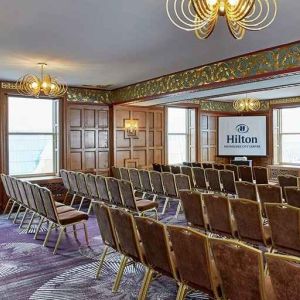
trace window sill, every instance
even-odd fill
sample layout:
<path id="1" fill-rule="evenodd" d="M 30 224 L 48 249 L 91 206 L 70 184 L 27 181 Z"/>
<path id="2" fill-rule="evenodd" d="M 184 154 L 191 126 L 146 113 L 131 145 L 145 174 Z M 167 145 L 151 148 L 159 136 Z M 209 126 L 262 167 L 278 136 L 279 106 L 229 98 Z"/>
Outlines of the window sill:
<path id="1" fill-rule="evenodd" d="M 55 176 L 51 175 L 53 176 L 45 176 L 35 177 L 31 177 L 19 178 L 24 181 L 28 181 L 32 183 L 42 184 L 45 183 L 57 183 L 62 181 L 60 177 L 59 176 Z"/>

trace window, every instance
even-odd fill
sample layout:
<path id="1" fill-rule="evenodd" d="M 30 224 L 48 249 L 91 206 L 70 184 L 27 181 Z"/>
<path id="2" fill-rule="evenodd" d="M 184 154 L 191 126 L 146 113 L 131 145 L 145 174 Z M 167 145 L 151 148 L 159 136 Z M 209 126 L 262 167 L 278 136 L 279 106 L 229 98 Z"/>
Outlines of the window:
<path id="1" fill-rule="evenodd" d="M 274 162 L 280 164 L 300 164 L 300 124 L 299 120 L 300 112 L 300 107 L 293 108 L 274 109 L 273 114 L 273 130 L 274 138 L 273 136 L 274 144 Z"/>
<path id="2" fill-rule="evenodd" d="M 173 108 L 168 108 L 168 164 L 174 164 L 181 163 L 185 161 L 195 160 L 195 109 Z"/>
<path id="3" fill-rule="evenodd" d="M 8 146 L 9 150 L 8 165 L 10 175 L 22 176 L 53 175 L 57 173 L 58 169 L 58 100 L 12 97 L 8 97 Z"/>

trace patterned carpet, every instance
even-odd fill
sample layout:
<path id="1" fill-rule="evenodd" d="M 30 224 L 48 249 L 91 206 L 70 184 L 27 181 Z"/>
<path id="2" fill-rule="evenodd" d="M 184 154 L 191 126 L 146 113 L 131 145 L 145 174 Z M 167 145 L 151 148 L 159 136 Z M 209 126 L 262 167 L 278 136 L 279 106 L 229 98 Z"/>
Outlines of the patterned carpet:
<path id="1" fill-rule="evenodd" d="M 52 255 L 53 248 L 57 235 L 55 231 L 50 237 L 48 247 L 42 247 L 42 239 L 44 239 L 46 228 L 42 228 L 38 240 L 33 240 L 34 227 L 28 235 L 25 230 L 14 224 L 3 215 L 0 218 L 0 299 L 18 300 L 31 299 L 37 300 L 72 299 L 136 299 L 141 285 L 145 267 L 139 264 L 133 264 L 127 267 L 119 290 L 116 294 L 111 291 L 118 267 L 120 257 L 117 253 L 109 256 L 104 266 L 99 280 L 94 279 L 98 263 L 98 259 L 103 249 L 103 245 L 96 222 L 95 216 L 91 216 L 88 222 L 88 228 L 90 240 L 90 248 L 85 245 L 82 230 L 78 235 L 78 242 L 74 237 L 72 232 L 67 233 L 63 239 L 57 255 Z M 173 279 L 162 276 L 152 281 L 148 294 L 148 299 L 170 300 L 176 298 L 177 286 Z M 178 220 L 174 218 L 175 212 L 175 202 L 169 209 L 162 221 L 166 223 L 185 224 L 183 214 L 179 216 Z M 208 299 L 205 294 L 197 293 L 189 294 L 188 299 Z"/>

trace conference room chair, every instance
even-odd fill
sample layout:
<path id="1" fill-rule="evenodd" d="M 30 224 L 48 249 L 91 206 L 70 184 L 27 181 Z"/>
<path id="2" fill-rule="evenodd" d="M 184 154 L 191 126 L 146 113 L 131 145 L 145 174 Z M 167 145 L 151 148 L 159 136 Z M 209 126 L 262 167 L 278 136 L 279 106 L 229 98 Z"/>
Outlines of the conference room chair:
<path id="1" fill-rule="evenodd" d="M 192 162 L 183 162 L 184 167 L 185 166 L 192 167 Z"/>
<path id="2" fill-rule="evenodd" d="M 261 207 L 259 202 L 255 202 L 251 200 L 241 199 L 231 199 L 230 202 L 233 215 L 236 223 L 236 227 L 238 234 L 239 239 L 244 242 L 256 245 L 262 245 L 266 247 L 271 246 L 270 235 L 270 227 L 267 225 L 264 226 L 262 216 Z"/>
<path id="3" fill-rule="evenodd" d="M 27 216 L 32 210 L 30 206 L 29 200 L 28 200 L 24 185 L 22 181 L 20 180 L 16 180 L 17 185 L 25 210 L 23 213 L 23 215 L 21 221 L 19 225 L 19 229 L 20 228 L 22 227 L 25 220 Z"/>
<path id="4" fill-rule="evenodd" d="M 213 164 L 208 162 L 202 162 L 202 168 L 206 169 L 210 169 L 213 168 Z"/>
<path id="5" fill-rule="evenodd" d="M 63 203 L 67 203 L 67 202 L 69 195 L 74 196 L 73 191 L 72 192 L 71 188 L 68 175 L 68 171 L 64 169 L 61 169 L 60 172 L 60 176 L 62 179 L 63 184 L 65 189 L 66 189 L 66 192 Z"/>
<path id="6" fill-rule="evenodd" d="M 241 300 L 276 300 L 274 299 L 266 298 L 266 292 L 269 287 L 270 286 L 265 284 L 269 281 L 265 281 L 264 270 L 263 255 L 261 251 L 237 241 L 228 239 L 222 239 L 210 238 L 209 241 L 217 270 L 220 277 L 223 295 L 222 299 Z"/>
<path id="7" fill-rule="evenodd" d="M 119 288 L 126 266 L 133 262 L 144 263 L 143 253 L 141 248 L 140 241 L 136 228 L 135 220 L 131 214 L 120 209 L 116 208 L 110 208 L 111 218 L 112 218 L 113 224 L 117 237 L 119 247 L 119 251 L 122 255 L 118 271 L 113 287 L 112 291 L 117 292 Z"/>
<path id="8" fill-rule="evenodd" d="M 171 167 L 168 165 L 161 164 L 163 165 L 161 165 L 162 171 L 163 172 L 171 172 Z"/>
<path id="9" fill-rule="evenodd" d="M 265 203 L 266 212 L 271 230 L 272 248 L 280 252 L 288 253 L 290 254 L 300 256 L 300 228 L 299 224 L 300 216 L 300 209 L 286 204 Z"/>
<path id="10" fill-rule="evenodd" d="M 18 206 L 19 205 L 14 194 L 12 186 L 8 175 L 2 174 L 1 175 L 1 180 L 6 194 L 8 198 L 8 200 L 3 214 L 5 214 L 7 213 L 10 206 L 11 204 L 11 208 L 8 214 L 8 220 L 10 217 L 12 212 L 16 205 Z"/>
<path id="11" fill-rule="evenodd" d="M 139 170 L 134 168 L 130 168 L 129 171 L 130 180 L 132 184 L 135 191 L 136 192 L 142 192 L 144 197 L 144 193 L 142 191 L 143 189 L 139 172 Z"/>
<path id="12" fill-rule="evenodd" d="M 100 175 L 97 175 L 95 178 L 95 180 L 100 201 L 104 202 L 108 204 L 112 203 L 111 202 L 111 198 L 108 190 L 107 181 L 105 177 Z M 116 178 L 115 180 L 117 180 Z"/>
<path id="13" fill-rule="evenodd" d="M 122 198 L 124 205 L 124 207 L 133 213 L 137 213 L 139 215 L 143 215 L 149 212 L 154 212 L 155 216 L 156 220 L 157 218 L 157 211 L 158 203 L 154 202 L 153 201 L 144 199 L 137 201 L 138 200 L 134 195 L 134 191 L 131 182 L 123 180 L 119 180 L 119 186 Z"/>
<path id="14" fill-rule="evenodd" d="M 254 183 L 247 182 L 243 181 L 237 181 L 235 182 L 236 190 L 238 198 L 246 199 L 256 201 L 258 201 L 256 186 Z"/>
<path id="15" fill-rule="evenodd" d="M 285 187 L 284 190 L 286 197 L 286 201 L 289 205 L 294 206 L 300 208 L 300 188 L 296 187 Z"/>
<path id="16" fill-rule="evenodd" d="M 213 166 L 214 169 L 219 170 L 224 170 L 225 169 L 225 165 L 224 164 L 214 163 Z"/>
<path id="17" fill-rule="evenodd" d="M 252 167 L 243 165 L 239 165 L 241 166 L 238 166 L 238 171 L 240 180 L 243 181 L 253 183 L 253 176 Z"/>
<path id="18" fill-rule="evenodd" d="M 142 189 L 144 193 L 143 196 L 144 198 L 147 195 L 151 195 L 149 196 L 154 197 L 153 193 L 153 189 L 151 183 L 149 172 L 150 171 L 144 170 L 139 170 L 139 173 L 141 181 Z"/>
<path id="19" fill-rule="evenodd" d="M 185 190 L 180 190 L 179 193 L 180 198 L 186 221 L 187 221 L 188 226 L 196 228 L 202 230 L 206 232 L 208 227 L 208 223 L 205 217 L 204 210 L 201 193 L 197 191 Z"/>
<path id="20" fill-rule="evenodd" d="M 261 203 L 262 211 L 264 217 L 266 216 L 265 207 L 264 203 L 282 203 L 283 198 L 282 195 L 282 190 L 280 186 L 265 184 L 257 184 L 256 186 L 260 203 Z"/>
<path id="21" fill-rule="evenodd" d="M 207 191 L 208 188 L 207 185 L 205 174 L 205 169 L 197 167 L 196 167 L 192 168 L 192 169 L 195 181 L 195 188 L 201 191 Z"/>
<path id="22" fill-rule="evenodd" d="M 149 174 L 153 192 L 154 194 L 153 201 L 154 201 L 158 198 L 163 198 L 166 202 L 166 197 L 163 185 L 162 179 L 161 172 L 153 171 L 149 171 Z"/>
<path id="23" fill-rule="evenodd" d="M 271 286 L 269 290 L 273 293 L 266 299 L 271 299 L 300 300 L 300 292 L 299 288 L 300 274 L 300 259 L 297 257 L 271 253 L 266 253 L 265 255 L 268 267 L 269 274 Z"/>
<path id="24" fill-rule="evenodd" d="M 222 186 L 222 191 L 227 195 L 231 195 L 235 196 L 236 194 L 235 181 L 234 172 L 229 170 L 225 170 L 225 169 L 219 171 L 219 175 Z"/>
<path id="25" fill-rule="evenodd" d="M 15 208 L 15 205 L 17 205 L 17 210 L 14 217 L 13 222 L 14 223 L 16 223 L 16 221 L 20 212 L 23 207 L 23 203 L 24 202 L 20 201 L 20 195 L 17 187 L 16 180 L 16 179 L 11 176 L 6 176 L 8 186 L 10 190 L 12 197 L 14 200 L 13 206 L 12 206 L 8 216 L 8 220 Z"/>
<path id="26" fill-rule="evenodd" d="M 221 193 L 222 189 L 219 174 L 219 170 L 215 169 L 205 169 L 205 176 L 208 183 L 208 187 L 209 189 L 210 190 L 217 193 Z"/>
<path id="27" fill-rule="evenodd" d="M 229 200 L 227 197 L 215 194 L 202 194 L 202 197 L 206 211 L 207 216 L 210 230 L 211 232 L 229 237 L 236 237 L 236 231 L 235 226 L 233 222 L 230 206 Z"/>
<path id="28" fill-rule="evenodd" d="M 175 181 L 178 194 L 180 190 L 190 190 L 192 189 L 189 176 L 188 175 L 180 174 L 175 174 Z M 180 212 L 180 210 L 182 206 L 181 201 L 179 201 L 179 204 L 176 211 L 175 217 L 177 218 Z"/>
<path id="29" fill-rule="evenodd" d="M 291 187 L 289 186 L 297 187 L 299 182 L 299 178 L 295 176 L 291 175 L 278 175 L 278 182 L 281 188 L 282 188 L 283 194 L 284 199 L 286 199 L 285 190 L 284 192 L 285 187 Z"/>
<path id="30" fill-rule="evenodd" d="M 99 265 L 96 272 L 96 279 L 98 279 L 100 275 L 102 268 L 106 258 L 110 255 L 116 252 L 120 252 L 119 247 L 119 242 L 118 242 L 109 207 L 103 203 L 93 201 L 93 210 L 95 214 L 98 226 L 104 247 L 103 251 L 99 259 Z"/>
<path id="31" fill-rule="evenodd" d="M 92 174 L 87 174 L 85 175 L 86 183 L 87 187 L 89 196 L 92 201 L 101 201 L 100 198 L 97 187 L 96 180 L 96 176 Z"/>
<path id="32" fill-rule="evenodd" d="M 253 174 L 255 179 L 255 183 L 258 184 L 267 184 L 269 183 L 268 178 L 268 169 L 265 167 L 259 166 L 255 166 L 251 169 L 253 169 Z"/>
<path id="33" fill-rule="evenodd" d="M 125 180 L 130 181 L 129 171 L 128 168 L 122 167 L 120 169 L 121 179 Z"/>
<path id="34" fill-rule="evenodd" d="M 225 164 L 225 170 L 229 170 L 234 172 L 235 180 L 235 181 L 239 181 L 239 179 L 238 166 L 233 164 Z"/>
<path id="35" fill-rule="evenodd" d="M 181 169 L 180 166 L 176 166 L 174 165 L 172 166 L 171 167 L 171 173 L 176 174 L 180 174 L 181 173 Z"/>
<path id="36" fill-rule="evenodd" d="M 14 194 L 19 205 L 18 209 L 13 220 L 14 225 L 16 223 L 21 212 L 24 208 L 26 211 L 27 206 L 27 202 L 24 202 L 24 200 L 21 196 L 18 185 L 18 179 L 14 177 L 10 177 L 11 183 L 12 183 L 12 187 L 14 191 Z"/>
<path id="37" fill-rule="evenodd" d="M 117 179 L 121 179 L 121 175 L 120 168 L 113 166 L 111 168 L 112 173 L 112 177 L 116 178 Z"/>
<path id="38" fill-rule="evenodd" d="M 80 172 L 76 172 L 76 178 L 78 186 L 78 190 L 79 190 L 78 194 L 81 198 L 81 201 L 78 210 L 82 210 L 81 209 L 85 199 L 86 200 L 89 202 L 88 214 L 90 212 L 91 206 L 91 202 L 92 198 L 91 198 L 87 187 L 86 180 L 86 176 L 85 174 Z"/>
<path id="39" fill-rule="evenodd" d="M 118 207 L 124 207 L 124 205 L 121 194 L 119 186 L 119 180 L 116 179 L 111 177 L 107 177 L 109 178 L 106 178 L 107 188 L 110 196 L 111 204 Z"/>
<path id="40" fill-rule="evenodd" d="M 142 244 L 144 251 L 146 270 L 143 281 L 142 286 L 139 293 L 138 300 L 145 300 L 147 296 L 148 289 L 155 274 L 162 275 L 173 278 L 178 282 L 175 262 L 172 253 L 171 247 L 166 227 L 167 226 L 162 223 L 149 218 L 141 217 L 135 217 L 135 221 Z"/>
<path id="41" fill-rule="evenodd" d="M 190 290 L 195 291 L 199 291 L 206 294 L 206 297 L 213 299 L 220 299 L 220 296 L 218 292 L 219 284 L 219 279 L 212 259 L 207 236 L 193 229 L 179 226 L 167 226 L 167 229 L 172 246 L 172 248 L 175 258 L 178 276 L 179 287 L 176 300 L 184 300 L 186 293 Z"/>
<path id="42" fill-rule="evenodd" d="M 196 167 L 202 168 L 202 166 L 201 162 L 193 162 L 192 165 L 193 168 Z"/>
<path id="43" fill-rule="evenodd" d="M 194 182 L 194 178 L 193 174 L 192 167 L 188 166 L 182 166 L 181 169 L 181 173 L 185 175 L 189 176 L 191 185 L 193 188 L 195 184 Z"/>
<path id="44" fill-rule="evenodd" d="M 178 204 L 177 209 L 179 205 L 180 207 L 180 201 L 178 195 L 177 186 L 176 188 L 175 178 L 174 174 L 167 172 L 163 172 L 161 173 L 162 177 L 162 182 L 163 184 L 166 197 L 166 199 L 163 207 L 162 214 L 164 214 L 166 210 L 167 204 L 172 200 L 173 200 L 179 203 Z"/>
<path id="45" fill-rule="evenodd" d="M 67 171 L 68 176 L 70 185 L 70 190 L 73 195 L 72 199 L 71 200 L 70 206 L 73 206 L 77 197 L 79 194 L 79 189 L 76 177 L 76 172 L 72 171 Z"/>
<path id="46" fill-rule="evenodd" d="M 153 166 L 153 170 L 158 172 L 162 172 L 162 169 L 161 164 L 155 163 L 153 163 L 152 166 Z"/>

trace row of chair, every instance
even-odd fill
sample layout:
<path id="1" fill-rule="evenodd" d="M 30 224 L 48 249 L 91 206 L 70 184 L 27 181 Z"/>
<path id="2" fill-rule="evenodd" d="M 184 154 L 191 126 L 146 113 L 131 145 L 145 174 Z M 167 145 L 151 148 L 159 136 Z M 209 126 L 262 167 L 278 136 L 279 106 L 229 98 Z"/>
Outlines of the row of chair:
<path id="1" fill-rule="evenodd" d="M 183 300 L 189 291 L 200 291 L 215 299 L 228 299 L 237 300 L 244 299 L 269 300 L 282 299 L 291 300 L 299 299 L 298 284 L 300 273 L 300 258 L 268 253 L 264 254 L 259 250 L 234 240 L 213 238 L 193 229 L 180 226 L 167 226 L 162 223 L 146 217 L 135 217 L 123 210 L 112 208 L 100 203 L 94 202 L 94 209 L 105 248 L 101 256 L 96 278 L 99 278 L 106 258 L 109 254 L 117 252 L 121 255 L 121 259 L 115 281 L 112 289 L 114 293 L 118 291 L 126 266 L 133 263 L 141 263 L 145 269 L 145 274 L 137 299 L 142 300 L 146 299 L 148 290 L 151 283 L 159 274 L 173 279 L 179 286 L 176 299 Z M 268 274 L 264 272 L 264 266 L 268 270 Z"/>
<path id="2" fill-rule="evenodd" d="M 27 227 L 27 233 L 28 233 L 33 223 L 35 218 L 39 218 L 37 229 L 36 227 L 34 238 L 36 239 L 39 233 L 41 227 L 44 222 L 48 222 L 48 228 L 46 236 L 44 240 L 43 246 L 47 245 L 52 229 L 59 228 L 59 235 L 54 248 L 53 254 L 55 254 L 59 246 L 62 236 L 62 235 L 68 226 L 72 226 L 76 239 L 77 237 L 77 230 L 82 228 L 76 228 L 76 225 L 82 225 L 85 233 L 86 242 L 88 245 L 88 237 L 86 223 L 88 219 L 88 215 L 82 212 L 77 211 L 71 207 L 54 201 L 52 194 L 48 189 L 29 182 L 20 180 L 14 177 L 3 174 L 1 174 L 1 179 L 6 193 L 9 199 L 4 212 L 5 214 L 11 204 L 11 208 L 8 217 L 9 219 L 16 206 L 18 208 L 13 222 L 16 223 L 21 211 L 24 210 L 23 216 L 19 226 L 21 228 L 24 223 L 28 213 L 32 214 Z"/>

